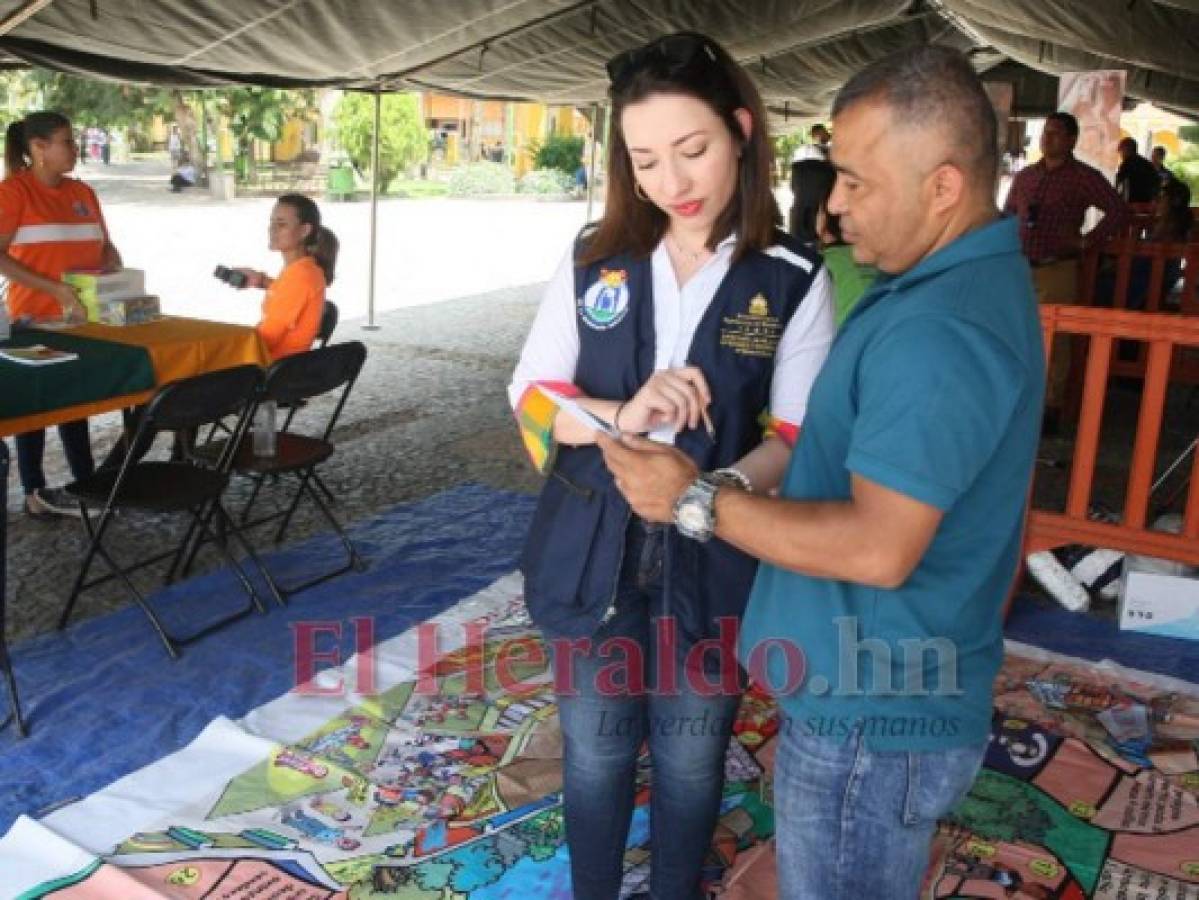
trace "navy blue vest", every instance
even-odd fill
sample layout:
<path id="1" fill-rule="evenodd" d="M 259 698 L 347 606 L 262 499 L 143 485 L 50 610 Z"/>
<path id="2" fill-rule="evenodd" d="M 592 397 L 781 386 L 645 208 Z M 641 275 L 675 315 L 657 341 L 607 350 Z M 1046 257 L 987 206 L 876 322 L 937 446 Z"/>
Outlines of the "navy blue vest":
<path id="1" fill-rule="evenodd" d="M 733 464 L 762 441 L 762 413 L 768 409 L 776 345 L 821 265 L 820 257 L 783 232 L 777 232 L 771 252 L 751 251 L 729 269 L 697 328 L 686 361 L 702 370 L 714 398 L 709 409 L 716 433 L 713 441 L 702 427 L 678 433 L 675 444 L 706 471 Z M 595 446 L 560 446 L 542 491 L 521 559 L 526 601 L 534 622 L 550 637 L 584 637 L 594 633 L 615 596 L 631 514 Z M 655 342 L 651 260 L 622 256 L 575 270 L 576 317 L 581 347 L 574 382 L 586 397 L 629 400 L 654 372 Z M 682 641 L 715 636 L 719 618 L 742 616 L 758 561 L 717 539 L 702 544 L 682 537 L 673 528 L 666 531 L 664 571 L 665 610 L 676 617 Z"/>

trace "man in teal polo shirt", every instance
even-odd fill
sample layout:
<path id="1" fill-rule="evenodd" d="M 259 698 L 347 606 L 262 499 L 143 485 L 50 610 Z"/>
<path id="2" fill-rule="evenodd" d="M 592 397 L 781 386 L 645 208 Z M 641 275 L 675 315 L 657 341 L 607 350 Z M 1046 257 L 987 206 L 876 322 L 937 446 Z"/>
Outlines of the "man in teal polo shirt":
<path id="1" fill-rule="evenodd" d="M 841 330 L 809 400 L 807 415 L 778 499 L 756 495 L 722 483 L 711 485 L 679 454 L 634 438 L 600 441 L 622 492 L 642 517 L 675 525 L 700 540 L 713 535 L 763 559 L 740 636 L 742 666 L 777 693 L 785 718 L 774 770 L 780 893 L 784 898 L 911 898 L 917 895 L 936 821 L 961 800 L 981 764 L 989 733 L 992 682 L 1002 659 L 1001 609 L 1016 567 L 1024 506 L 1037 442 L 1044 388 L 1043 350 L 1031 281 L 1013 220 L 999 219 L 994 203 L 997 160 L 995 115 L 966 57 L 945 48 L 920 47 L 886 58 L 853 77 L 835 99 L 833 161 L 840 175 L 830 202 L 858 262 L 876 265 L 882 274 Z"/>

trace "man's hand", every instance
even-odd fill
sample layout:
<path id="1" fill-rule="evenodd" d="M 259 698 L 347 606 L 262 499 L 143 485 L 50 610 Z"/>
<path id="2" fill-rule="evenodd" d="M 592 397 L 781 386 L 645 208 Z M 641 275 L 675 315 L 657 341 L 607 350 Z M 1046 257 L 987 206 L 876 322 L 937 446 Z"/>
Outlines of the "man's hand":
<path id="1" fill-rule="evenodd" d="M 636 513 L 648 521 L 666 523 L 673 521 L 674 504 L 686 488 L 698 475 L 698 469 L 692 460 L 676 448 L 638 437 L 625 435 L 619 441 L 601 434 L 596 438 L 607 466 L 614 476 L 617 487 Z"/>

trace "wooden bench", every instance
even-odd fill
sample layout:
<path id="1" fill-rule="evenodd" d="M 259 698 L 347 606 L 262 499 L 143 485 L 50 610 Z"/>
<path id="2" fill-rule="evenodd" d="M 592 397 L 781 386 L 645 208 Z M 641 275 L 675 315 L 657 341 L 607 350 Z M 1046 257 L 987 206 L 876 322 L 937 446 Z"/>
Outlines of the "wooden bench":
<path id="1" fill-rule="evenodd" d="M 297 193 L 322 195 L 326 190 L 328 174 L 328 167 L 320 162 L 305 162 L 295 163 L 264 163 L 256 165 L 247 182 L 238 186 L 238 192 L 245 195 L 268 196 L 275 196 L 286 193 Z"/>

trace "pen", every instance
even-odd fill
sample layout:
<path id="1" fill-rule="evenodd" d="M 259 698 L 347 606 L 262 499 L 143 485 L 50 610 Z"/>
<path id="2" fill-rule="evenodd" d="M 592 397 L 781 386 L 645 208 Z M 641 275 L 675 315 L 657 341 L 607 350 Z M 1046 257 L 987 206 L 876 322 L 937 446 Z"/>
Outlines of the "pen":
<path id="1" fill-rule="evenodd" d="M 715 439 L 715 429 L 707 409 L 705 407 L 701 412 L 705 429 L 710 439 L 714 441 Z"/>

